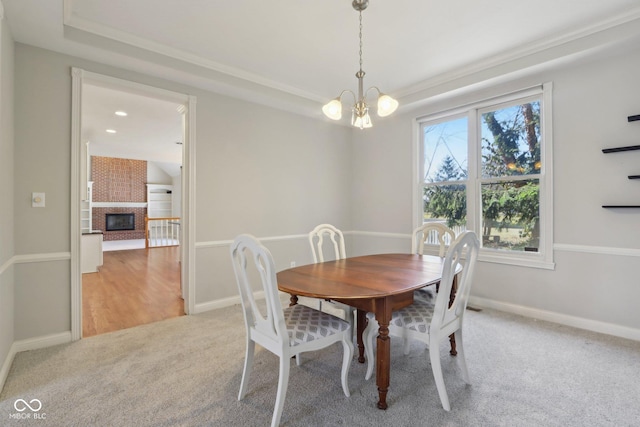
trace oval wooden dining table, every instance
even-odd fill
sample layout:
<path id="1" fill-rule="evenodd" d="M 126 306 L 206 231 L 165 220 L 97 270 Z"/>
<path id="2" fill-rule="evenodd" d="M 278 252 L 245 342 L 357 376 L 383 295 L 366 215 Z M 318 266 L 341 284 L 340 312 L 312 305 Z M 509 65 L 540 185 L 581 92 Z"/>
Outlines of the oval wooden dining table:
<path id="1" fill-rule="evenodd" d="M 291 305 L 296 304 L 299 296 L 334 300 L 357 308 L 357 342 L 359 350 L 358 362 L 364 363 L 364 345 L 362 339 L 362 333 L 367 324 L 366 312 L 373 312 L 379 324 L 376 357 L 376 381 L 379 395 L 378 408 L 387 409 L 386 399 L 390 381 L 390 340 L 388 328 L 392 312 L 413 303 L 414 290 L 437 283 L 441 280 L 442 258 L 435 256 L 411 254 L 375 254 L 295 267 L 277 273 L 278 289 L 291 295 Z"/>

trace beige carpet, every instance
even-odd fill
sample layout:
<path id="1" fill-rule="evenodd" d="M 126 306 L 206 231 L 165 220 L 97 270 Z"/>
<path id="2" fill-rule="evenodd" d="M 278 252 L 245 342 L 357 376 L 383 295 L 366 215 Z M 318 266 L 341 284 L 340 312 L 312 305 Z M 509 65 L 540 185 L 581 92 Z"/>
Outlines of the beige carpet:
<path id="1" fill-rule="evenodd" d="M 451 413 L 444 411 L 440 405 L 425 349 L 414 342 L 410 356 L 403 356 L 400 342 L 392 346 L 392 367 L 388 411 L 377 410 L 375 379 L 364 381 L 365 366 L 353 361 L 349 377 L 351 398 L 342 395 L 339 376 L 341 346 L 337 345 L 319 352 L 307 354 L 301 367 L 292 366 L 289 388 L 282 417 L 282 425 L 291 426 L 581 426 L 640 426 L 640 343 L 606 336 L 489 310 L 478 312 L 468 311 L 465 334 L 469 368 L 473 386 L 465 385 L 456 371 L 455 358 L 448 356 L 446 343 L 441 351 L 445 380 L 452 407 Z M 90 338 L 46 349 L 24 352 L 17 355 L 0 398 L 0 426 L 269 426 L 276 393 L 278 371 L 277 358 L 263 349 L 258 350 L 247 397 L 240 403 L 237 398 L 244 355 L 244 328 L 240 306 L 235 306 L 200 315 L 182 317 Z M 30 402 L 37 398 L 43 406 L 37 413 L 25 408 L 22 401 Z M 16 414 L 32 415 L 19 420 Z"/>

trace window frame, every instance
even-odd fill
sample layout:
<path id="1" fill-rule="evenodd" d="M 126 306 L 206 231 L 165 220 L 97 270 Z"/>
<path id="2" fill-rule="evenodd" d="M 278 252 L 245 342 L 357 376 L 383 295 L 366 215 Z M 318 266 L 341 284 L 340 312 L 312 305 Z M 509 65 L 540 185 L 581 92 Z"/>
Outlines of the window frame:
<path id="1" fill-rule="evenodd" d="M 423 223 L 424 161 L 424 127 L 430 125 L 467 117 L 468 135 L 467 153 L 468 167 L 468 176 L 465 182 L 467 189 L 467 229 L 477 232 L 482 222 L 481 185 L 489 179 L 481 177 L 482 148 L 481 137 L 481 113 L 536 99 L 540 101 L 540 126 L 542 167 L 538 175 L 529 175 L 530 178 L 539 179 L 540 199 L 539 213 L 541 231 L 538 252 L 512 251 L 481 247 L 479 255 L 479 261 L 546 269 L 554 269 L 553 238 L 553 214 L 552 111 L 552 83 L 545 83 L 534 87 L 468 104 L 452 109 L 418 117 L 414 120 L 414 158 L 413 165 L 414 187 L 413 191 L 414 229 Z M 508 180 L 515 177 L 504 177 Z"/>

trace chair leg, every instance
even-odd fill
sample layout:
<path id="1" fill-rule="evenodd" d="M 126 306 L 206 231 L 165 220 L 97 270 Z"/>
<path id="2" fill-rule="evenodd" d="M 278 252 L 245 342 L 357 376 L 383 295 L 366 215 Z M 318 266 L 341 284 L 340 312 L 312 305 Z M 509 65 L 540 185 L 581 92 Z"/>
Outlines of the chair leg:
<path id="1" fill-rule="evenodd" d="M 403 336 L 403 352 L 405 356 L 410 354 L 410 341 L 408 337 L 407 336 Z"/>
<path id="2" fill-rule="evenodd" d="M 456 274 L 453 279 L 451 291 L 450 290 L 449 307 L 451 307 L 455 300 L 457 292 L 458 284 L 458 274 Z M 451 334 L 449 338 L 450 340 L 450 353 L 453 357 L 457 355 L 456 340 L 455 335 Z"/>
<path id="3" fill-rule="evenodd" d="M 245 360 L 243 372 L 240 389 L 238 397 L 238 400 L 242 400 L 245 396 L 247 391 L 249 378 L 252 368 L 254 354 L 255 344 L 251 339 L 248 339 L 246 349 Z"/>
<path id="4" fill-rule="evenodd" d="M 288 385 L 290 367 L 290 363 L 289 356 L 280 356 L 280 367 L 278 385 L 276 401 L 273 415 L 272 420 L 271 427 L 276 427 L 279 425 L 282 412 L 287 391 Z"/>
<path id="5" fill-rule="evenodd" d="M 352 341 L 357 334 L 357 318 L 356 320 L 357 314 L 356 316 L 357 310 L 355 309 L 351 309 L 350 311 L 346 313 L 349 318 L 348 320 L 351 326 L 351 335 Z"/>
<path id="6" fill-rule="evenodd" d="M 366 328 L 363 332 L 363 339 L 365 347 L 365 355 L 367 362 L 367 368 L 365 378 L 367 380 L 371 378 L 375 365 L 375 359 L 373 347 L 374 338 L 379 328 L 378 323 L 375 319 L 370 319 Z"/>
<path id="7" fill-rule="evenodd" d="M 345 396 L 349 397 L 350 393 L 348 385 L 348 374 L 351 362 L 353 357 L 354 347 L 351 332 L 347 335 L 344 335 L 342 342 L 343 346 L 343 364 L 341 374 L 341 380 L 342 386 Z"/>
<path id="8" fill-rule="evenodd" d="M 458 329 L 455 333 L 455 337 L 457 345 L 458 353 L 457 359 L 461 370 L 461 374 L 463 379 L 467 384 L 471 384 L 466 362 L 464 351 L 463 341 L 462 336 L 462 330 Z"/>
<path id="9" fill-rule="evenodd" d="M 440 399 L 443 407 L 446 411 L 450 411 L 450 405 L 444 382 L 440 358 L 439 351 L 439 340 L 435 339 L 430 339 L 429 348 L 429 354 L 434 378 Z"/>

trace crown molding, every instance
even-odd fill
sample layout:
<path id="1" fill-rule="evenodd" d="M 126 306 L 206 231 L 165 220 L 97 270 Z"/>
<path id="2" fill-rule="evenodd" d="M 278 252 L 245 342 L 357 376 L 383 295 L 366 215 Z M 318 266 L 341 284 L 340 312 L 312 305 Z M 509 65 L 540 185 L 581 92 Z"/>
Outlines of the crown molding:
<path id="1" fill-rule="evenodd" d="M 474 77 L 511 64 L 514 72 L 552 61 L 569 55 L 587 51 L 610 42 L 615 42 L 619 39 L 607 36 L 619 29 L 626 37 L 640 36 L 640 8 L 619 15 L 608 20 L 571 32 L 542 39 L 529 44 L 525 47 L 510 50 L 441 74 L 404 88 L 395 92 L 397 98 L 412 102 L 423 93 L 431 91 L 435 88 L 446 86 L 453 83 L 470 79 L 478 81 L 482 80 Z"/>
<path id="2" fill-rule="evenodd" d="M 217 93 L 318 119 L 324 119 L 319 107 L 326 101 L 325 97 L 282 83 L 184 51 L 157 43 L 75 15 L 73 9 L 74 0 L 63 0 L 63 20 L 66 36 L 86 46 L 101 48 L 121 57 L 135 58 L 138 67 L 145 67 L 141 62 L 154 63 L 153 69 L 164 77 Z M 608 20 L 567 33 L 557 34 L 451 70 L 391 92 L 401 102 L 400 111 L 409 111 L 436 97 L 445 96 L 453 91 L 464 90 L 474 86 L 512 77 L 514 73 L 526 74 L 545 67 L 555 67 L 562 58 L 595 53 L 598 47 L 601 51 L 609 44 L 640 36 L 640 8 L 634 8 Z M 102 55 L 100 60 L 105 61 L 107 56 Z"/>
<path id="3" fill-rule="evenodd" d="M 113 28 L 84 19 L 73 14 L 72 6 L 73 0 L 64 0 L 63 8 L 64 25 L 79 31 L 111 40 L 184 62 L 188 64 L 194 65 L 243 80 L 248 82 L 318 102 L 324 102 L 324 98 L 298 88 L 280 83 L 249 72 L 214 61 L 177 49 L 120 31 Z"/>

